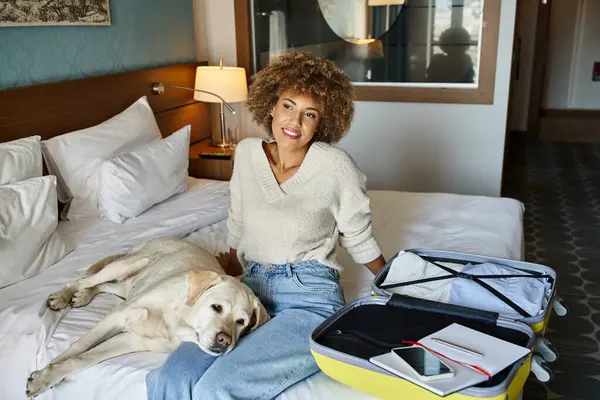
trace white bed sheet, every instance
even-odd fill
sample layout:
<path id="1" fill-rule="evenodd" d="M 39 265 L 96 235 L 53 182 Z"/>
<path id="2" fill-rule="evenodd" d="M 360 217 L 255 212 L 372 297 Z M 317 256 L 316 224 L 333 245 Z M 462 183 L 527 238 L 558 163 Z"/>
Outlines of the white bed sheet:
<path id="1" fill-rule="evenodd" d="M 49 355 L 45 345 L 51 338 L 65 312 L 55 312 L 46 308 L 45 301 L 47 296 L 82 276 L 90 265 L 106 255 L 126 251 L 143 240 L 158 236 L 183 236 L 193 231 L 210 225 L 226 218 L 229 204 L 228 183 L 208 180 L 198 180 L 190 178 L 189 190 L 153 207 L 143 214 L 122 224 L 116 224 L 93 217 L 70 222 L 60 221 L 58 229 L 64 240 L 76 243 L 76 248 L 63 259 L 39 275 L 0 290 L 0 399 L 25 399 L 25 382 L 30 371 L 47 363 Z M 90 308 L 91 319 L 95 315 Z"/>
<path id="2" fill-rule="evenodd" d="M 513 199 L 440 193 L 423 193 L 388 191 L 369 191 L 371 202 L 373 230 L 384 256 L 387 261 L 401 249 L 422 248 L 463 252 L 520 260 L 524 255 L 523 212 L 524 208 L 522 203 Z M 346 251 L 339 251 L 338 261 L 347 269 L 340 281 L 351 298 L 370 293 L 373 275 L 365 268 L 354 263 Z"/>
<path id="3" fill-rule="evenodd" d="M 374 231 L 387 260 L 401 249 L 420 247 L 462 251 L 521 260 L 523 243 L 522 224 L 523 206 L 515 200 L 444 194 L 429 194 L 377 191 L 371 191 Z M 166 355 L 150 353 L 137 353 L 112 359 L 75 375 L 45 394 L 41 399 L 145 399 L 145 374 L 165 361 Z M 115 296 L 100 294 L 84 309 L 73 309 L 64 315 L 57 325 L 55 320 L 41 331 L 51 335 L 46 345 L 38 352 L 36 362 L 39 369 L 92 327 L 120 301 Z M 107 246 L 102 244 L 107 238 L 95 224 L 63 227 L 68 237 L 77 237 L 82 246 L 89 246 L 90 251 L 80 256 L 79 267 L 64 267 L 65 271 L 51 277 L 52 283 L 44 283 L 54 288 L 60 287 L 82 273 L 90 262 L 124 244 Z M 285 391 L 279 398 L 284 400 L 341 398 L 351 400 L 368 400 L 374 398 L 338 382 L 320 372 Z M 345 268 L 341 278 L 347 301 L 370 294 L 373 276 L 366 268 L 355 264 L 344 250 L 340 250 L 338 258 Z M 185 237 L 215 252 L 227 250 L 225 216 L 221 213 L 222 218 L 201 228 L 181 227 L 177 233 L 193 232 Z M 42 310 L 44 296 L 55 290 L 45 286 L 33 301 L 28 301 L 30 307 Z M 135 232 L 137 228 L 131 227 L 128 238 L 128 243 L 150 237 L 152 232 Z M 17 385 L 22 393 L 26 376 L 19 374 Z M 45 337 L 38 334 L 31 344 L 42 343 Z M 107 237 L 120 236 L 120 232 L 112 231 Z M 36 358 L 35 350 L 25 356 Z M 23 346 L 19 346 L 19 356 L 23 356 Z M 40 324 L 34 318 L 29 325 Z M 28 286 L 30 292 L 36 286 Z M 5 323 L 1 321 L 0 332 Z M 182 216 L 182 223 L 188 220 Z"/>

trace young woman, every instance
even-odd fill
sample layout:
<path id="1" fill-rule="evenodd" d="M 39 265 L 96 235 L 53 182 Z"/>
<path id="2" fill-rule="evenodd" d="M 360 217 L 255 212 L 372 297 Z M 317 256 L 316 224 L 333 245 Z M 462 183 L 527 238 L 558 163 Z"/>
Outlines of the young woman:
<path id="1" fill-rule="evenodd" d="M 303 52 L 287 52 L 257 74 L 249 89 L 248 107 L 256 122 L 268 131 L 268 139 L 248 138 L 238 143 L 230 186 L 231 204 L 227 223 L 229 254 L 221 254 L 221 261 L 226 273 L 233 275 L 244 274 L 242 279 L 260 299 L 272 318 L 265 324 L 238 342 L 234 350 L 225 355 L 216 357 L 205 354 L 193 343 L 184 343 L 167 358 L 165 365 L 147 374 L 148 399 L 271 399 L 295 383 L 317 372 L 318 368 L 310 352 L 309 338 L 315 328 L 346 303 L 338 280 L 342 267 L 336 261 L 336 246 L 339 242 L 356 261 L 375 273 L 386 263 L 372 232 L 370 206 L 365 186 L 365 177 L 347 153 L 330 145 L 341 139 L 347 132 L 353 119 L 353 86 L 348 77 L 331 62 Z"/>

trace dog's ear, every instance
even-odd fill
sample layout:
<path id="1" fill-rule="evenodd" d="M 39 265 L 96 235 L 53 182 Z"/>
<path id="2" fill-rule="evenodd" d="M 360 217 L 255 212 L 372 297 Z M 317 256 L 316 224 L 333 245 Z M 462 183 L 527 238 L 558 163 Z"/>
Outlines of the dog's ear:
<path id="1" fill-rule="evenodd" d="M 190 306 L 194 304 L 202 293 L 208 289 L 222 282 L 223 278 L 219 274 L 212 271 L 189 271 L 186 276 L 186 285 L 188 294 L 185 305 Z"/>
<path id="2" fill-rule="evenodd" d="M 270 317 L 266 310 L 260 301 L 255 297 L 254 304 L 253 313 L 250 322 L 248 326 L 247 334 L 255 330 L 262 325 L 268 321 Z"/>

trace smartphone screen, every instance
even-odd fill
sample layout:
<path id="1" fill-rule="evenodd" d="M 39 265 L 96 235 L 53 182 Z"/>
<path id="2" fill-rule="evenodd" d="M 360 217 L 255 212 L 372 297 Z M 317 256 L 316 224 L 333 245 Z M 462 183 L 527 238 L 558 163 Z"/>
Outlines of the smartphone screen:
<path id="1" fill-rule="evenodd" d="M 419 347 L 408 347 L 410 348 L 394 349 L 393 352 L 407 363 L 419 374 L 423 376 L 434 376 L 453 372 L 435 356 L 424 349 Z"/>

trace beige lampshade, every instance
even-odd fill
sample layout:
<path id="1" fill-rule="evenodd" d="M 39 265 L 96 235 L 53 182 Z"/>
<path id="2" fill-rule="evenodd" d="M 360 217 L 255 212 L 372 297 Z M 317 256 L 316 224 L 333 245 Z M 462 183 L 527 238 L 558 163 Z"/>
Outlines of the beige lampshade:
<path id="1" fill-rule="evenodd" d="M 233 103 L 245 101 L 247 97 L 247 85 L 245 69 L 240 67 L 201 66 L 197 68 L 195 80 L 195 89 L 203 90 L 218 94 L 228 103 Z M 194 99 L 198 101 L 216 103 L 222 102 L 218 97 L 209 94 L 198 92 L 194 92 Z"/>
<path id="2" fill-rule="evenodd" d="M 403 5 L 405 1 L 406 0 L 368 0 L 368 6 L 384 6 L 399 5 Z"/>

